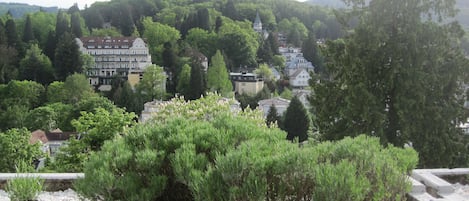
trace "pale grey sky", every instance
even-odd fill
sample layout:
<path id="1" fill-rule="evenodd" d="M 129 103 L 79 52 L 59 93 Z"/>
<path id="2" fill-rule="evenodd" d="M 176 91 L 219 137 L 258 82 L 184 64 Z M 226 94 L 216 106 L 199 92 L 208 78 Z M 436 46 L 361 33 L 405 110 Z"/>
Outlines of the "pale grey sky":
<path id="1" fill-rule="evenodd" d="M 0 2 L 5 2 L 26 3 L 31 5 L 35 5 L 47 7 L 57 6 L 60 8 L 67 8 L 71 7 L 74 3 L 77 3 L 80 9 L 84 8 L 86 4 L 89 6 L 93 3 L 97 1 L 109 1 L 107 0 L 0 0 Z"/>

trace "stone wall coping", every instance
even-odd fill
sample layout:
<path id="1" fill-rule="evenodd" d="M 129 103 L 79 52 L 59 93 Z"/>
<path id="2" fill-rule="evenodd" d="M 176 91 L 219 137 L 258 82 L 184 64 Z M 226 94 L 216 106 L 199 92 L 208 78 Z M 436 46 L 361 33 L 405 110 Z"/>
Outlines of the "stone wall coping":
<path id="1" fill-rule="evenodd" d="M 82 178 L 84 178 L 84 173 L 0 173 L 0 181 L 4 180 L 8 180 L 16 178 L 33 178 L 37 177 L 46 180 L 74 180 Z"/>

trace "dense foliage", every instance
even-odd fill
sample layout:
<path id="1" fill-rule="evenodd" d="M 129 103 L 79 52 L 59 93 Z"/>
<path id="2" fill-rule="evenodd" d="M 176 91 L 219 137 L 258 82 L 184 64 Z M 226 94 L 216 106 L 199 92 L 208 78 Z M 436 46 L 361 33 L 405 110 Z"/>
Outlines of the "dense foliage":
<path id="1" fill-rule="evenodd" d="M 34 160 L 39 159 L 43 154 L 39 148 L 39 144 L 29 144 L 30 132 L 25 129 L 12 129 L 5 132 L 0 132 L 0 149 L 2 156 L 0 159 L 0 172 L 15 172 L 18 165 L 22 162 L 28 164 L 32 164 Z"/>
<path id="2" fill-rule="evenodd" d="M 285 133 L 276 128 L 268 128 L 259 112 L 230 110 L 230 103 L 219 96 L 210 95 L 195 101 L 186 102 L 181 99 L 176 99 L 158 108 L 159 113 L 148 123 L 138 125 L 129 130 L 126 135 L 105 143 L 101 151 L 93 154 L 85 166 L 86 177 L 77 183 L 77 190 L 89 199 L 114 200 L 252 200 L 294 200 L 298 199 L 341 200 L 348 198 L 352 200 L 404 200 L 404 195 L 409 189 L 405 174 L 416 165 L 417 157 L 416 153 L 410 149 L 401 149 L 392 147 L 382 148 L 377 138 L 369 138 L 362 136 L 356 139 L 349 139 L 336 143 L 328 142 L 317 146 L 308 145 L 301 148 L 285 140 Z"/>
<path id="3" fill-rule="evenodd" d="M 372 136 L 379 136 L 382 142 L 402 146 L 407 143 L 412 145 L 419 153 L 421 167 L 441 167 L 466 166 L 468 161 L 467 150 L 464 137 L 458 127 L 460 123 L 467 120 L 467 111 L 463 108 L 464 96 L 461 84 L 466 81 L 469 70 L 469 64 L 458 44 L 464 33 L 457 23 L 441 21 L 454 14 L 454 1 L 446 1 L 443 5 L 440 0 L 417 1 L 375 0 L 365 6 L 362 1 L 347 1 L 358 9 L 349 14 L 359 14 L 360 22 L 351 34 L 342 40 L 331 41 L 326 44 L 327 66 L 325 70 L 327 74 L 322 80 L 311 81 L 315 95 L 312 100 L 315 123 L 325 140 L 336 140 L 348 136 L 354 136 L 365 133 Z M 344 18 L 350 18 L 350 15 L 345 15 Z"/>

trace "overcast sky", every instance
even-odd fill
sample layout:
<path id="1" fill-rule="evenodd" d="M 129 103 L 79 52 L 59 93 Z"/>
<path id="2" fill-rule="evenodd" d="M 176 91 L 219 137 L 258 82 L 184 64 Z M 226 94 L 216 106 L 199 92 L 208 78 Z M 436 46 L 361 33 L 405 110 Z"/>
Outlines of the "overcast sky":
<path id="1" fill-rule="evenodd" d="M 57 6 L 60 8 L 67 8 L 71 7 L 74 3 L 77 3 L 80 9 L 84 8 L 86 4 L 89 6 L 94 2 L 99 1 L 109 1 L 107 0 L 0 0 L 0 2 L 9 2 L 22 3 L 26 3 L 31 5 L 35 5 L 47 7 Z"/>

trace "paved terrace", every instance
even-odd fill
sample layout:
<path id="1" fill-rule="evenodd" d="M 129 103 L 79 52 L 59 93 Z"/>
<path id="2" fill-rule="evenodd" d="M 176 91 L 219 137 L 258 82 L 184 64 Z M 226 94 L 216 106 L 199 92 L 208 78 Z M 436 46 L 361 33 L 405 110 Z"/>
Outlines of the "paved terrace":
<path id="1" fill-rule="evenodd" d="M 469 200 L 469 192 L 465 192 L 460 189 L 457 189 L 455 185 L 441 178 L 443 176 L 462 176 L 469 175 L 469 168 L 457 168 L 453 169 L 419 169 L 413 170 L 411 175 L 409 178 L 412 183 L 412 190 L 409 194 L 410 197 L 417 201 L 465 201 Z"/>

